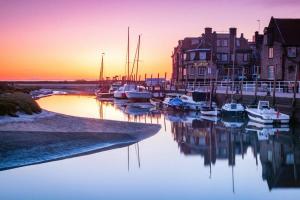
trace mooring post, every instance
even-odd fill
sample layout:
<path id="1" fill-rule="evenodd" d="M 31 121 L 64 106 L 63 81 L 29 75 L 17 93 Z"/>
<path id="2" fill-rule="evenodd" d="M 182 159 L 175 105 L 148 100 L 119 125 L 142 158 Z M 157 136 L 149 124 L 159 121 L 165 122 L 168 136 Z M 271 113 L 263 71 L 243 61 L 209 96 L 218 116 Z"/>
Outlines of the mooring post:
<path id="1" fill-rule="evenodd" d="M 255 91 L 254 97 L 255 95 L 254 104 L 258 103 L 257 102 L 257 96 L 258 82 L 258 76 L 257 78 L 258 70 L 258 66 L 254 66 L 257 67 L 256 72 L 255 85 L 255 90 L 254 93 Z"/>
<path id="2" fill-rule="evenodd" d="M 274 69 L 274 73 L 273 88 L 273 107 L 275 107 L 276 101 L 276 96 L 275 98 L 276 92 L 276 79 L 277 69 L 277 65 L 273 66 L 276 67 Z"/>
<path id="3" fill-rule="evenodd" d="M 293 109 L 292 116 L 292 120 L 295 120 L 296 108 L 296 97 L 298 85 L 297 79 L 298 77 L 298 69 L 299 71 L 298 67 L 299 68 L 298 64 L 296 64 L 295 74 L 294 85 L 293 96 L 292 109 L 293 107 L 292 111 Z"/>

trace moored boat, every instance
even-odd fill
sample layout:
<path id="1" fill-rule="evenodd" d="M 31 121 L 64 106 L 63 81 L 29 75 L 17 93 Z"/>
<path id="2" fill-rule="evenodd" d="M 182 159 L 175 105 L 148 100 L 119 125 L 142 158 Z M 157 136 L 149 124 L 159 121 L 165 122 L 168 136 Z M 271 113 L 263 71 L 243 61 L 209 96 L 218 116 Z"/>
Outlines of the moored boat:
<path id="1" fill-rule="evenodd" d="M 264 124 L 274 124 L 278 123 L 281 124 L 285 124 L 289 123 L 290 119 L 289 115 L 284 114 L 279 112 L 272 108 L 270 108 L 269 103 L 268 101 L 259 101 L 257 107 L 248 107 L 247 106 L 246 111 L 250 120 L 258 122 Z"/>
<path id="2" fill-rule="evenodd" d="M 124 85 L 120 87 L 115 91 L 114 92 L 114 98 L 121 99 L 127 99 L 126 92 L 129 91 L 135 90 L 136 86 L 133 84 L 124 84 Z"/>
<path id="3" fill-rule="evenodd" d="M 152 95 L 152 93 L 146 90 L 146 88 L 142 86 L 137 86 L 136 89 L 127 91 L 125 91 L 125 94 L 128 100 L 129 99 L 131 101 L 149 101 L 151 99 Z"/>
<path id="4" fill-rule="evenodd" d="M 223 117 L 244 117 L 245 115 L 245 108 L 242 104 L 238 103 L 230 102 L 232 103 L 227 103 L 222 106 L 221 111 Z"/>

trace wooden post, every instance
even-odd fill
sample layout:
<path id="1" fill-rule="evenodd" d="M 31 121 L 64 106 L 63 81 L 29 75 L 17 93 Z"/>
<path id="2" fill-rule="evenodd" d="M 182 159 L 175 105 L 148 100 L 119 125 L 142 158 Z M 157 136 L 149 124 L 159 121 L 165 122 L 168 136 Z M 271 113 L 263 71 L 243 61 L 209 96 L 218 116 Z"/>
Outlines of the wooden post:
<path id="1" fill-rule="evenodd" d="M 296 97 L 298 85 L 298 82 L 297 82 L 299 67 L 297 62 L 296 67 L 295 73 L 294 86 L 294 90 L 292 106 L 293 108 L 292 116 L 292 120 L 296 119 L 295 118 L 296 108 L 295 110 L 296 104 Z"/>
<path id="2" fill-rule="evenodd" d="M 258 75 L 258 68 L 257 67 L 259 66 L 255 66 L 256 68 L 256 73 L 255 86 L 255 92 L 254 90 L 255 94 L 255 97 L 254 104 L 257 104 L 257 96 L 258 82 L 257 73 Z"/>
<path id="3" fill-rule="evenodd" d="M 243 87 L 244 75 L 245 71 L 244 73 L 245 70 L 243 66 L 242 73 L 242 78 L 240 86 L 241 94 L 240 92 L 241 96 L 241 102 L 243 102 Z"/>
<path id="4" fill-rule="evenodd" d="M 277 70 L 277 65 L 273 66 L 276 67 L 274 69 L 274 73 L 273 88 L 273 99 L 272 97 L 273 101 L 272 99 L 273 104 L 272 102 L 273 106 L 274 107 L 275 107 L 276 101 L 276 96 L 275 98 L 276 94 L 276 76 L 277 78 L 276 74 Z"/>
<path id="5" fill-rule="evenodd" d="M 228 96 L 228 91 L 229 87 L 228 89 L 229 85 L 229 76 L 230 72 L 229 74 L 230 70 L 228 67 L 227 72 L 227 78 L 226 83 L 227 81 L 226 86 L 226 100 Z"/>

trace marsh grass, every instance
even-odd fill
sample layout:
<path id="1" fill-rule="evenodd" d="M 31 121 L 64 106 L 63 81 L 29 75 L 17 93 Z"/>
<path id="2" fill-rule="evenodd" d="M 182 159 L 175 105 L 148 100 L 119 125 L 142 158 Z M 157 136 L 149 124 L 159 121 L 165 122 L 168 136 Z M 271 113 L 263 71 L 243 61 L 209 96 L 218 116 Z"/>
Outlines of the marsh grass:
<path id="1" fill-rule="evenodd" d="M 41 109 L 37 103 L 32 98 L 29 94 L 20 92 L 14 92 L 12 93 L 6 93 L 0 94 L 0 115 L 4 115 L 17 116 L 17 112 L 20 112 L 25 113 L 31 115 L 35 113 L 40 113 Z"/>

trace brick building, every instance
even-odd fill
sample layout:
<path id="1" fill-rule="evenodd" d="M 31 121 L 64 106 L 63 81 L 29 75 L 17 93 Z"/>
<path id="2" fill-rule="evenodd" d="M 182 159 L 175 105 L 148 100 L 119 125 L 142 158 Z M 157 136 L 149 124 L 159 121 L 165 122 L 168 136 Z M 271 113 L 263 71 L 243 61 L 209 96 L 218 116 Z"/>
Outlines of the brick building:
<path id="1" fill-rule="evenodd" d="M 215 78 L 216 76 L 216 71 L 218 71 L 219 79 L 222 79 L 232 73 L 233 64 L 233 60 L 235 61 L 235 78 L 237 78 L 244 73 L 249 79 L 253 60 L 252 50 L 247 39 L 244 38 L 243 34 L 239 37 L 237 37 L 237 28 L 230 28 L 228 33 L 221 33 L 213 32 L 211 28 L 205 28 L 205 32 L 199 37 L 189 37 L 178 41 L 178 45 L 174 49 L 172 56 L 173 71 L 172 74 L 172 81 L 176 82 L 195 81 L 200 81 L 204 79 Z M 232 58 L 235 54 L 235 59 Z"/>
<path id="2" fill-rule="evenodd" d="M 261 51 L 261 64 L 262 68 L 261 73 L 261 80 L 274 80 L 275 77 L 277 80 L 290 81 L 295 80 L 295 74 L 300 81 L 299 70 L 297 75 L 296 73 L 296 67 L 300 62 L 300 19 L 281 19 L 272 17 L 269 23 L 268 27 L 265 28 L 263 38 L 263 43 Z"/>

